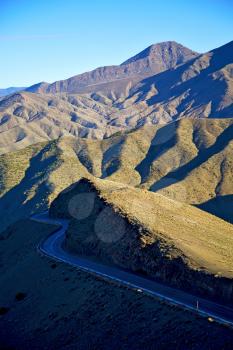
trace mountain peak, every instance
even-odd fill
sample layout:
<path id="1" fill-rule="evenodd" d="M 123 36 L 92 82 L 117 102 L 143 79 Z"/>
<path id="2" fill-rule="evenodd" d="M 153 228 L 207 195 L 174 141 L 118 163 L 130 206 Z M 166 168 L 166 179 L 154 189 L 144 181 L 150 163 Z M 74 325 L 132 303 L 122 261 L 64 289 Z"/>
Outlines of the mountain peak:
<path id="1" fill-rule="evenodd" d="M 184 63 L 198 56 L 199 54 L 173 41 L 169 41 L 165 42 L 159 43 L 150 46 L 125 62 L 118 66 L 110 66 L 100 67 L 92 71 L 77 75 L 65 80 L 55 82 L 51 84 L 45 83 L 41 83 L 31 86 L 26 90 L 30 92 L 47 93 L 59 93 L 63 92 L 68 93 L 73 93 L 96 92 L 102 90 L 104 84 L 106 89 L 114 90 L 114 94 L 121 94 L 122 88 L 127 89 L 130 84 L 137 82 L 145 78 L 162 72 L 168 69 L 174 68 L 176 65 Z M 106 88 L 106 83 L 109 83 L 108 88 Z"/>
<path id="2" fill-rule="evenodd" d="M 122 63 L 122 65 L 126 65 L 131 64 L 138 61 L 145 60 L 150 62 L 150 64 L 159 64 L 165 65 L 165 69 L 171 68 L 178 64 L 184 63 L 190 59 L 197 57 L 199 54 L 180 44 L 174 41 L 165 41 L 167 42 L 162 42 L 151 45 L 145 49 L 129 59 Z"/>

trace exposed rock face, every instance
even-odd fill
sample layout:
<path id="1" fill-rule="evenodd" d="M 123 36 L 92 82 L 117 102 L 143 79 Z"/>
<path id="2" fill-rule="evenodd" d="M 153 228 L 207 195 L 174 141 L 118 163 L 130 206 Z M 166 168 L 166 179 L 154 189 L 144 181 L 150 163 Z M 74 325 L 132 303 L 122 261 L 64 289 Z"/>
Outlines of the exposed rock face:
<path id="1" fill-rule="evenodd" d="M 232 117 L 233 113 L 233 78 L 232 74 L 233 62 L 233 41 L 221 47 L 199 56 L 179 66 L 148 78 L 140 82 L 132 91 L 128 101 L 123 101 L 127 106 L 131 101 L 146 102 L 148 106 L 153 106 L 153 111 L 156 111 L 156 107 L 161 109 L 166 113 L 168 117 L 177 118 L 186 117 L 199 118 L 208 117 L 213 118 Z M 156 86 L 157 93 L 151 93 Z"/>
<path id="2" fill-rule="evenodd" d="M 141 52 L 121 64 L 121 66 L 126 66 L 135 64 L 137 62 L 138 67 L 140 66 L 141 71 L 149 72 L 150 69 L 151 72 L 157 73 L 173 68 L 178 65 L 186 62 L 198 56 L 199 54 L 185 47 L 184 46 L 173 41 L 169 41 L 165 42 L 159 43 L 150 46 Z"/>
<path id="3" fill-rule="evenodd" d="M 50 208 L 50 216 L 55 217 L 63 217 L 71 219 L 69 227 L 67 232 L 65 245 L 67 249 L 78 254 L 95 256 L 107 263 L 112 263 L 135 272 L 145 274 L 158 280 L 173 285 L 173 286 L 215 299 L 220 299 L 231 304 L 233 303 L 233 283 L 232 279 L 218 276 L 200 266 L 195 259 L 195 256 L 189 256 L 165 234 L 158 231 L 151 232 L 140 220 L 136 218 L 132 219 L 129 215 L 108 201 L 100 189 L 96 187 L 94 183 L 88 180 L 82 179 L 77 184 L 72 186 L 57 197 L 52 204 Z M 208 233 L 208 222 L 206 229 Z M 165 211 L 164 215 L 168 215 Z M 183 229 L 181 225 L 180 230 Z M 167 229 L 165 226 L 165 233 Z"/>

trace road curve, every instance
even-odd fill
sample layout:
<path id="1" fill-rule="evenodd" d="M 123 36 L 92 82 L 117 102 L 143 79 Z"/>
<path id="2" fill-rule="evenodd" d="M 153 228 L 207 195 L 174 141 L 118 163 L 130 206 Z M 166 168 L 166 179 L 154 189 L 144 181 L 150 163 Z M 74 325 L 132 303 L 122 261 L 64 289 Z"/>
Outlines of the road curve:
<path id="1" fill-rule="evenodd" d="M 177 305 L 185 309 L 191 310 L 202 316 L 213 319 L 222 324 L 226 324 L 233 327 L 233 309 L 179 290 L 156 282 L 152 280 L 139 276 L 131 272 L 123 270 L 117 267 L 107 266 L 70 253 L 64 250 L 62 246 L 66 230 L 68 226 L 68 220 L 60 219 L 51 219 L 46 212 L 40 214 L 31 216 L 32 220 L 50 224 L 57 224 L 62 227 L 38 245 L 38 250 L 45 255 L 66 263 L 84 271 L 88 272 L 109 280 L 119 283 L 135 290 L 138 292 L 154 296 L 159 298 L 172 304 Z"/>

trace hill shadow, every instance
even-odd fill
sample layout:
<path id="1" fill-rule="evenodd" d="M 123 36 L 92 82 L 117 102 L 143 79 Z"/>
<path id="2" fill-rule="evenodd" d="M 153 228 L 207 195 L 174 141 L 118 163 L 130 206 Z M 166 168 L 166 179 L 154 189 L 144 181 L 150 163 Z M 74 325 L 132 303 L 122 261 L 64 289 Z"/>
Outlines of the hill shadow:
<path id="1" fill-rule="evenodd" d="M 177 140 L 176 129 L 177 123 L 170 123 L 163 127 L 158 130 L 155 135 L 151 142 L 151 144 L 147 153 L 145 157 L 135 168 L 136 171 L 140 174 L 141 178 L 141 183 L 145 182 L 147 178 L 149 175 L 151 166 L 156 159 L 157 159 L 165 153 L 176 144 Z"/>
<path id="2" fill-rule="evenodd" d="M 196 157 L 186 164 L 175 170 L 170 172 L 165 176 L 158 181 L 153 184 L 150 188 L 150 190 L 155 192 L 167 186 L 166 185 L 166 179 L 173 179 L 179 181 L 183 180 L 190 172 L 201 165 L 214 155 L 222 151 L 228 144 L 233 138 L 233 123 L 223 131 L 217 138 L 214 144 L 207 148 L 200 151 Z"/>
<path id="3" fill-rule="evenodd" d="M 119 158 L 122 147 L 125 141 L 125 137 L 124 137 L 109 147 L 103 154 L 102 162 L 101 166 L 101 170 L 102 176 L 101 174 L 101 179 L 105 179 L 106 177 L 110 176 L 119 169 L 121 163 Z"/>
<path id="4" fill-rule="evenodd" d="M 0 208 L 1 218 L 0 231 L 8 226 L 7 225 L 12 223 L 23 217 L 27 217 L 35 211 L 39 209 L 43 211 L 48 208 L 48 196 L 52 191 L 48 182 L 49 173 L 58 166 L 57 157 L 52 149 L 54 147 L 54 143 L 50 143 L 41 150 L 30 160 L 28 169 L 26 170 L 24 178 L 20 182 L 20 183 L 11 189 L 2 196 L 0 200 Z M 46 152 L 51 152 L 51 155 L 46 158 L 44 156 Z M 30 190 L 35 191 L 30 198 Z"/>
<path id="5" fill-rule="evenodd" d="M 230 195 L 218 196 L 214 198 L 195 206 L 201 209 L 221 218 L 233 224 L 233 194 Z"/>

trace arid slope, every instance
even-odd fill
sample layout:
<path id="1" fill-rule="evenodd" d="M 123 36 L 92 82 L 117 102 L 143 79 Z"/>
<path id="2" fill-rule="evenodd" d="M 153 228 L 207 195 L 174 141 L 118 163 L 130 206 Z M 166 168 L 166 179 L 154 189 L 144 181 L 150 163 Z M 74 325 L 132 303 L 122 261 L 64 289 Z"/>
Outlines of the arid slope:
<path id="1" fill-rule="evenodd" d="M 51 203 L 50 212 L 51 217 L 64 217 L 72 219 L 67 232 L 66 245 L 67 249 L 82 254 L 96 256 L 105 261 L 113 263 L 137 272 L 141 272 L 180 288 L 190 290 L 215 297 L 219 297 L 233 304 L 232 286 L 233 268 L 232 252 L 233 246 L 233 226 L 201 210 L 189 205 L 180 203 L 158 194 L 128 186 L 118 183 L 99 179 L 91 180 L 81 179 L 78 183 L 65 190 Z"/>
<path id="2" fill-rule="evenodd" d="M 216 119 L 194 120 L 186 119 L 164 126 L 143 127 L 126 133 L 119 133 L 103 140 L 97 140 L 69 137 L 63 137 L 57 140 L 37 144 L 18 151 L 0 155 L 0 207 L 2 215 L 1 229 L 11 222 L 29 215 L 34 212 L 46 209 L 54 198 L 65 188 L 83 177 L 97 177 L 127 184 L 162 194 L 178 201 L 196 205 L 225 219 L 232 222 L 233 212 L 233 184 L 232 137 L 233 139 L 232 125 L 233 119 L 220 120 Z"/>
<path id="3" fill-rule="evenodd" d="M 45 83 L 39 84 L 23 92 L 0 98 L 0 154 L 24 147 L 37 142 L 55 139 L 63 135 L 71 135 L 85 138 L 102 139 L 122 130 L 131 130 L 146 125 L 166 124 L 173 121 L 190 118 L 217 118 L 221 119 L 233 117 L 233 79 L 232 74 L 233 54 L 233 42 L 204 54 L 199 55 L 173 42 L 168 42 L 152 46 L 120 66 L 100 68 L 92 72 L 86 73 L 49 85 Z"/>
<path id="4" fill-rule="evenodd" d="M 25 220 L 16 223 L 10 227 L 0 237 L 1 264 L 0 269 L 0 349 L 26 349 L 49 350 L 79 349 L 83 350 L 96 348 L 106 350 L 117 348 L 141 350 L 143 348 L 154 348 L 154 344 L 159 344 L 159 349 L 164 350 L 170 348 L 183 349 L 192 350 L 198 350 L 202 347 L 211 348 L 214 339 L 215 346 L 220 349 L 230 349 L 233 341 L 232 330 L 216 323 L 211 323 L 195 314 L 164 303 L 158 300 L 129 289 L 114 285 L 96 277 L 75 269 L 65 264 L 56 262 L 46 257 L 39 255 L 36 248 L 41 241 L 54 230 L 54 226 L 37 223 L 29 220 Z"/>

